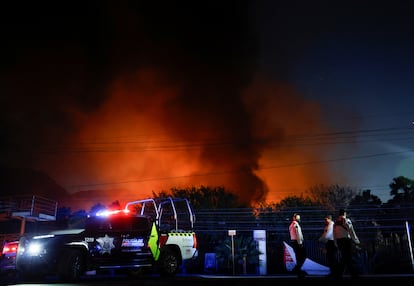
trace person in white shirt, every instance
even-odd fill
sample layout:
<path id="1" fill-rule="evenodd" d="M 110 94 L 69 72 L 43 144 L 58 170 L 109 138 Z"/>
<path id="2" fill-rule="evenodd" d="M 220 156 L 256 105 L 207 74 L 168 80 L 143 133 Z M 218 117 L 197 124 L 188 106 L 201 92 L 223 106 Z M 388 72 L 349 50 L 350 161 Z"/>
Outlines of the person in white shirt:
<path id="1" fill-rule="evenodd" d="M 300 223 L 301 218 L 300 214 L 295 213 L 292 218 L 292 220 L 289 226 L 289 230 L 291 242 L 291 245 L 295 253 L 296 260 L 296 264 L 293 270 L 299 277 L 304 277 L 307 273 L 301 269 L 306 259 L 307 254 L 306 253 L 306 249 L 304 245 L 304 239 L 301 228 Z"/>
<path id="2" fill-rule="evenodd" d="M 358 245 L 360 242 L 355 232 L 352 222 L 347 216 L 345 209 L 340 209 L 338 218 L 334 224 L 334 239 L 337 245 L 340 254 L 340 258 L 337 269 L 336 276 L 340 278 L 343 274 L 346 269 L 353 278 L 358 277 L 358 272 L 352 261 L 353 245 L 354 244 Z"/>
<path id="3" fill-rule="evenodd" d="M 323 231 L 323 232 L 319 239 L 320 242 L 324 243 L 325 247 L 327 264 L 330 269 L 330 273 L 329 276 L 334 276 L 337 263 L 337 247 L 334 240 L 333 231 L 334 227 L 334 223 L 332 219 L 332 215 L 328 214 L 324 217 L 324 219 L 325 225 Z"/>

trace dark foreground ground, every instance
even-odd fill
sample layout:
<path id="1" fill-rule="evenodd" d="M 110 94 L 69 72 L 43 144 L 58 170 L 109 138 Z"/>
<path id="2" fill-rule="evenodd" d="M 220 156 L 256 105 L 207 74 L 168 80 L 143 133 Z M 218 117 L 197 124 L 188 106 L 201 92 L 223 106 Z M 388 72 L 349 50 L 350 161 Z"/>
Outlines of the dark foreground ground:
<path id="1" fill-rule="evenodd" d="M 414 274 L 400 275 L 376 275 L 362 276 L 356 279 L 346 276 L 339 280 L 320 276 L 310 276 L 303 278 L 298 278 L 292 275 L 256 276 L 228 276 L 206 275 L 189 275 L 177 276 L 173 278 L 164 278 L 157 276 L 144 276 L 135 278 L 119 277 L 88 277 L 83 279 L 77 283 L 60 283 L 51 279 L 44 281 L 13 281 L 5 276 L 1 277 L 1 285 L 128 285 L 151 286 L 169 286 L 174 285 L 187 286 L 228 286 L 232 285 L 243 286 L 300 286 L 340 286 L 344 285 L 349 286 L 387 285 L 392 286 L 414 286 Z"/>

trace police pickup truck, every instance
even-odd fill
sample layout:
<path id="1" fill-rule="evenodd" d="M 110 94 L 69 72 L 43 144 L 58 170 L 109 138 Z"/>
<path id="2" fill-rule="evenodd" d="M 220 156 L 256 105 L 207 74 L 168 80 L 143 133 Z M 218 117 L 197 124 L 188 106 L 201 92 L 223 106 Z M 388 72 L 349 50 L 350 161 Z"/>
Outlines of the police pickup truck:
<path id="1" fill-rule="evenodd" d="M 86 275 L 95 275 L 102 272 L 121 272 L 129 274 L 142 273 L 146 270 L 157 270 L 162 276 L 173 276 L 177 273 L 183 261 L 191 259 L 197 256 L 197 242 L 193 227 L 195 217 L 190 205 L 186 199 L 176 199 L 170 197 L 161 199 L 148 199 L 129 202 L 123 210 L 106 211 L 87 217 L 84 228 L 55 231 L 30 237 L 22 237 L 19 242 L 16 258 L 16 269 L 22 277 L 43 276 L 50 274 L 57 274 L 60 280 L 69 281 L 75 281 Z"/>

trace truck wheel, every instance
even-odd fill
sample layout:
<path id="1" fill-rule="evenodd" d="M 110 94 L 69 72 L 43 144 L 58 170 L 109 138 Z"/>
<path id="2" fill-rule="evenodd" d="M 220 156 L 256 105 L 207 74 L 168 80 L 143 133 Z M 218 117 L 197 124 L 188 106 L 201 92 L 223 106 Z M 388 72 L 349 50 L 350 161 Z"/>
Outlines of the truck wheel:
<path id="1" fill-rule="evenodd" d="M 170 250 L 164 250 L 161 254 L 160 256 L 159 263 L 160 274 L 163 276 L 169 276 L 169 277 L 173 276 L 178 272 L 180 264 L 180 260 L 177 254 L 174 252 Z"/>
<path id="2" fill-rule="evenodd" d="M 80 251 L 78 250 L 68 250 L 66 251 L 65 251 L 60 260 L 59 265 L 59 272 L 62 279 L 66 281 L 78 281 L 80 277 L 83 272 L 84 267 L 84 263 L 82 255 Z"/>

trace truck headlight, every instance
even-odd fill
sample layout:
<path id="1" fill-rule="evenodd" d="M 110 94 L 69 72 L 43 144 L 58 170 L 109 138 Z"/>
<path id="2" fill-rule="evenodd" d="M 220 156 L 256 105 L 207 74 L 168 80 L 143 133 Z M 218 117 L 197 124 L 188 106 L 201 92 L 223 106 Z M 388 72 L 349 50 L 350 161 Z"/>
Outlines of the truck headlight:
<path id="1" fill-rule="evenodd" d="M 42 245 L 38 242 L 31 242 L 27 247 L 27 254 L 30 256 L 38 256 L 43 253 L 43 249 Z"/>

